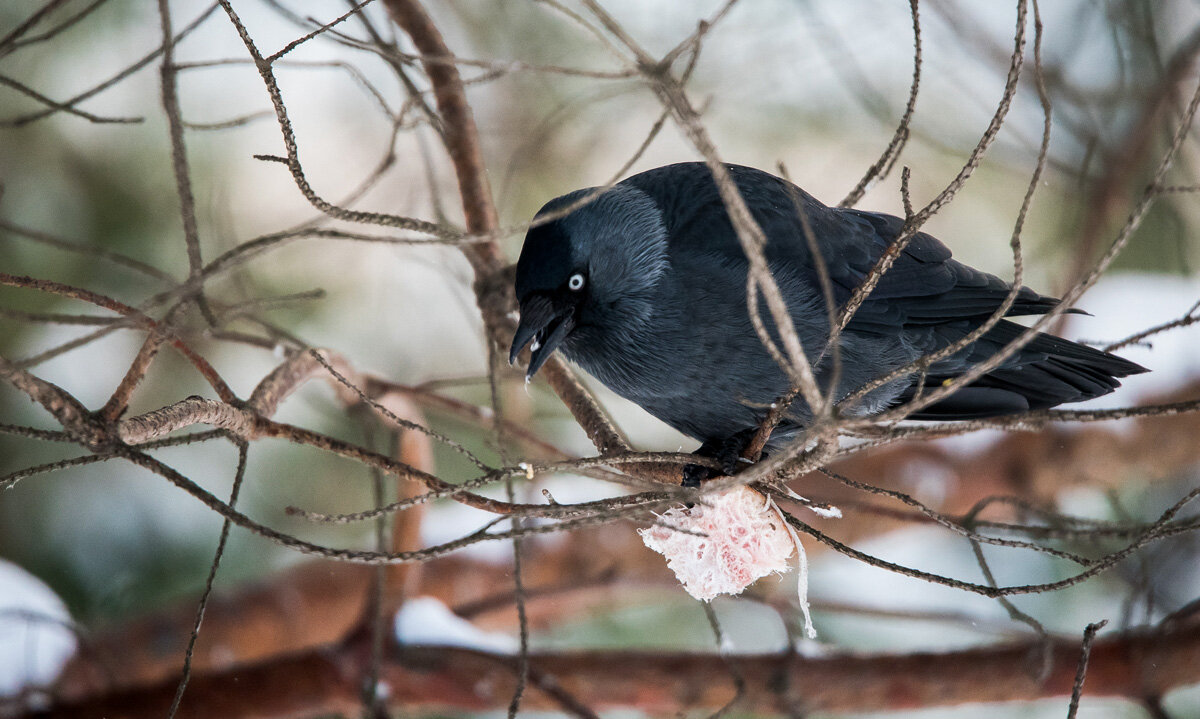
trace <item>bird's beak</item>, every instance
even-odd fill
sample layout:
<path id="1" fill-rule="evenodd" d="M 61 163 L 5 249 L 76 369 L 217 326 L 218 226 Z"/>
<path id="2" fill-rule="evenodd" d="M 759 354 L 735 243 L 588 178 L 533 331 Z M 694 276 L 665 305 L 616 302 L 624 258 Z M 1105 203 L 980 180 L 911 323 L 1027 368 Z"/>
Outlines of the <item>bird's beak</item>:
<path id="1" fill-rule="evenodd" d="M 531 353 L 526 377 L 530 378 L 537 372 L 561 342 L 575 326 L 574 308 L 564 305 L 543 294 L 532 294 L 521 303 L 519 323 L 515 333 L 509 356 L 510 364 L 515 363 L 518 355 L 526 345 L 530 345 Z"/>

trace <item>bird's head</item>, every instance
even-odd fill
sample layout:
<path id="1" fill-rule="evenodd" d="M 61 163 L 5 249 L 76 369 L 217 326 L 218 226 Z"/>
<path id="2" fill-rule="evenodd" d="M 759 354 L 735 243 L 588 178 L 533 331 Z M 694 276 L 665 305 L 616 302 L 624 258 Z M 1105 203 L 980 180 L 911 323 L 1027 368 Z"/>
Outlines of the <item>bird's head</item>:
<path id="1" fill-rule="evenodd" d="M 553 217 L 529 229 L 516 268 L 515 291 L 520 308 L 520 319 L 510 351 L 510 364 L 527 344 L 532 348 L 527 377 L 533 376 L 555 350 L 578 329 L 591 326 L 634 326 L 648 317 L 651 309 L 647 298 L 667 267 L 667 233 L 659 208 L 647 194 L 631 186 L 617 185 L 597 195 L 597 187 L 580 190 L 547 202 L 534 219 Z"/>

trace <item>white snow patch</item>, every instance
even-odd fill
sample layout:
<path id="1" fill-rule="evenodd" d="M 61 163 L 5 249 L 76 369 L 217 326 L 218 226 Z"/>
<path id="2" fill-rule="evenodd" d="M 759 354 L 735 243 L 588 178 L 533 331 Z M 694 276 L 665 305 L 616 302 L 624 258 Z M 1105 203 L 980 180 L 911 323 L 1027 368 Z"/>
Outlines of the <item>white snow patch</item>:
<path id="1" fill-rule="evenodd" d="M 964 457 L 981 454 L 996 443 L 1008 433 L 1004 430 L 992 429 L 986 429 L 932 440 L 936 445 L 943 448 L 951 454 Z"/>
<path id="2" fill-rule="evenodd" d="M 821 507 L 823 506 L 810 505 L 808 508 L 814 513 L 824 518 L 835 518 L 839 519 L 843 517 L 841 510 L 837 506 Z"/>
<path id="3" fill-rule="evenodd" d="M 456 540 L 468 535 L 497 518 L 495 514 L 446 499 L 428 504 L 428 519 L 421 523 L 422 541 L 427 548 Z M 613 483 L 577 475 L 535 475 L 536 484 L 518 484 L 518 501 L 534 502 L 537 497 L 545 497 L 540 489 L 548 489 L 556 503 L 566 504 L 592 501 L 622 495 L 626 489 Z M 474 559 L 502 565 L 511 564 L 513 557 L 512 539 L 505 538 L 480 541 L 455 551 Z M 565 533 L 528 534 L 524 540 L 546 546 L 564 540 Z M 482 495 L 502 499 L 506 498 L 502 487 L 490 487 L 478 491 Z M 511 527 L 506 521 L 490 527 L 489 532 L 502 533 Z M 551 523 L 549 519 L 531 518 L 526 520 L 526 526 Z M 517 465 L 526 472 L 526 477 L 533 473 L 534 467 L 525 462 Z"/>
<path id="4" fill-rule="evenodd" d="M 789 497 L 804 504 L 807 508 L 815 514 L 823 518 L 830 519 L 839 519 L 843 517 L 841 510 L 837 507 L 832 505 L 826 506 L 821 506 L 813 504 L 809 500 L 788 487 L 784 486 L 784 490 Z"/>
<path id="5" fill-rule="evenodd" d="M 994 600 L 957 589 L 933 584 L 838 555 L 825 555 L 815 570 L 813 579 L 824 600 L 833 603 L 845 603 L 870 609 L 928 612 L 934 614 L 941 611 L 975 615 L 981 620 L 1004 621 L 1004 609 Z M 901 530 L 856 542 L 855 549 L 887 561 L 933 573 L 972 580 L 978 580 L 979 570 L 969 547 L 939 528 L 920 527 Z M 913 641 L 923 648 L 939 648 L 978 638 L 973 635 L 958 636 L 955 632 L 930 632 L 929 627 L 918 623 L 889 622 L 885 623 L 872 622 L 868 640 L 876 647 L 892 642 L 908 646 Z M 1035 564 L 1025 568 L 1026 574 L 1018 574 L 1015 567 L 992 561 L 992 569 L 998 573 L 998 581 L 1005 583 L 1029 577 L 1028 572 L 1045 571 L 1045 566 Z"/>
<path id="6" fill-rule="evenodd" d="M 1072 317 L 1066 333 L 1070 339 L 1106 342 L 1114 342 L 1157 325 L 1180 319 L 1200 298 L 1200 277 L 1183 277 L 1155 274 L 1128 273 L 1104 278 L 1080 299 L 1078 306 L 1094 316 Z M 1151 395 L 1166 393 L 1200 377 L 1200 364 L 1195 360 L 1200 347 L 1200 323 L 1188 327 L 1172 329 L 1146 338 L 1148 346 L 1140 344 L 1118 349 L 1116 354 L 1147 367 L 1151 372 L 1122 379 L 1123 387 L 1110 395 L 1075 406 L 1090 407 L 1127 405 Z"/>
<path id="7" fill-rule="evenodd" d="M 422 541 L 426 547 L 441 545 L 462 538 L 497 518 L 495 514 L 449 500 L 440 500 L 429 505 L 427 516 L 421 523 Z M 513 556 L 512 539 L 505 538 L 483 540 L 456 550 L 462 556 L 496 564 L 511 563 Z M 498 524 L 488 531 L 503 532 L 508 528 L 506 524 Z"/>
<path id="8" fill-rule="evenodd" d="M 797 635 L 793 640 L 791 648 L 797 655 L 803 658 L 814 659 L 822 659 L 840 654 L 839 649 L 832 645 L 827 645 L 806 636 Z"/>
<path id="9" fill-rule="evenodd" d="M 513 654 L 520 648 L 517 640 L 509 635 L 483 631 L 468 621 L 456 615 L 444 604 L 436 598 L 426 596 L 408 600 L 397 613 L 394 622 L 395 638 L 402 644 L 407 645 L 459 647 L 494 653 Z"/>
<path id="10" fill-rule="evenodd" d="M 75 652 L 76 638 L 66 624 L 72 620 L 62 600 L 39 579 L 13 563 L 0 560 L 0 697 L 15 695 L 27 688 L 46 686 L 53 682 L 67 661 Z"/>

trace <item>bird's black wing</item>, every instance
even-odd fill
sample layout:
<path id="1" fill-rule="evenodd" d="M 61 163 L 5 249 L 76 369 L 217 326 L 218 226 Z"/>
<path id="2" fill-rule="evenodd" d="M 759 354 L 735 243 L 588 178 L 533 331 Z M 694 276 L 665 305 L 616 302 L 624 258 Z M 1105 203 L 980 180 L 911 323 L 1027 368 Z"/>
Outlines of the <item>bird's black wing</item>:
<path id="1" fill-rule="evenodd" d="M 848 328 L 863 331 L 886 331 L 890 328 L 935 325 L 962 320 L 982 320 L 992 314 L 1010 293 L 1012 284 L 998 277 L 953 260 L 949 249 L 937 239 L 925 233 L 917 233 L 855 315 Z M 823 248 L 823 252 L 837 268 L 836 282 L 849 294 L 864 281 L 879 258 L 899 235 L 903 224 L 902 219 L 889 215 L 853 210 L 830 209 L 837 227 L 831 228 L 837 248 Z M 1044 314 L 1058 305 L 1059 301 L 1022 286 L 1007 314 L 1011 316 Z M 846 252 L 846 246 L 856 243 L 860 249 L 849 262 L 836 260 L 839 252 Z"/>
<path id="2" fill-rule="evenodd" d="M 892 215 L 828 207 L 787 181 L 750 167 L 728 166 L 743 198 L 767 237 L 766 258 L 777 276 L 796 275 L 815 288 L 820 280 L 801 217 L 807 221 L 826 266 L 837 308 L 844 306 L 900 232 L 904 221 Z M 978 326 L 1002 304 L 1012 285 L 1006 281 L 953 260 L 949 249 L 933 236 L 918 232 L 846 326 L 847 333 L 899 339 L 924 354 L 953 343 Z M 1136 364 L 1110 354 L 1041 333 L 999 367 L 955 395 L 912 416 L 919 419 L 960 419 L 991 416 L 1089 399 L 1110 392 L 1120 384 L 1115 378 L 1146 371 Z M 670 236 L 671 253 L 703 254 L 743 272 L 747 262 L 708 168 L 699 162 L 662 167 L 627 180 L 650 194 L 659 205 Z M 995 354 L 1024 329 L 1004 320 L 968 348 L 931 366 L 927 380 L 931 386 L 959 375 L 969 367 Z M 1046 314 L 1060 302 L 1022 287 L 1007 315 Z"/>
<path id="3" fill-rule="evenodd" d="M 816 287 L 819 275 L 805 235 L 802 217 L 806 218 L 823 256 L 837 305 L 843 307 L 900 232 L 903 220 L 887 214 L 830 208 L 787 181 L 753 168 L 731 165 L 729 169 L 750 210 L 767 237 L 766 259 L 775 271 L 795 274 Z M 855 315 L 847 329 L 863 332 L 893 333 L 900 327 L 988 317 L 1002 302 L 1012 286 L 1004 280 L 953 260 L 949 248 L 929 234 L 916 234 Z M 625 181 L 643 189 L 658 202 L 667 223 L 673 252 L 706 253 L 727 264 L 745 263 L 744 254 L 707 166 L 700 163 L 682 163 L 652 170 Z M 1022 287 L 1008 315 L 1043 314 L 1057 305 L 1058 301 Z"/>

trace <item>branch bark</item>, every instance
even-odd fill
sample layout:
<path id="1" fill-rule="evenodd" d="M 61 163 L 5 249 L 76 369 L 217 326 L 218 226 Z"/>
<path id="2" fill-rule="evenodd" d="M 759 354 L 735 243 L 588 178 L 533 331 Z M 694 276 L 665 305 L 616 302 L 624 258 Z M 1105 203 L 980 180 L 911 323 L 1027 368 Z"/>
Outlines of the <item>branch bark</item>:
<path id="1" fill-rule="evenodd" d="M 952 706 L 966 703 L 1026 701 L 1069 696 L 1074 686 L 1080 644 L 1074 639 L 1052 639 L 1051 670 L 1041 682 L 1029 671 L 1030 659 L 1043 646 L 1035 639 L 1013 644 L 942 653 L 805 657 L 792 653 L 736 656 L 628 651 L 529 654 L 530 688 L 522 701 L 526 709 L 560 709 L 562 692 L 592 709 L 630 708 L 657 714 L 725 707 L 743 686 L 736 708 L 741 711 L 802 713 L 814 711 L 857 712 Z M 370 653 L 360 639 L 268 662 L 195 676 L 177 717 L 270 716 L 351 712 L 359 705 L 363 670 Z M 395 710 L 496 710 L 508 705 L 516 680 L 517 657 L 444 647 L 399 647 L 390 645 L 380 679 L 390 690 L 388 705 Z M 1122 697 L 1136 700 L 1200 681 L 1200 621 L 1180 625 L 1122 634 L 1094 642 L 1090 653 L 1086 697 Z M 172 681 L 52 707 L 49 715 L 65 719 L 120 716 L 129 719 L 160 717 L 175 689 Z"/>
<path id="2" fill-rule="evenodd" d="M 454 57 L 432 19 L 418 0 L 385 0 L 385 4 L 394 21 L 407 33 L 423 56 L 423 67 L 433 87 L 438 110 L 444 124 L 446 147 L 454 165 L 468 231 L 472 234 L 494 237 L 499 228 L 498 216 L 492 196 L 476 125 Z M 488 330 L 489 340 L 502 347 L 515 329 L 509 316 L 516 308 L 509 277 L 498 243 L 493 239 L 487 242 L 468 245 L 463 248 L 476 273 L 475 289 L 478 303 Z M 594 399 L 560 358 L 553 357 L 542 372 L 602 455 L 629 451 L 629 445 Z M 669 482 L 675 477 L 661 477 Z"/>
<path id="3" fill-rule="evenodd" d="M 925 441 L 909 441 L 841 460 L 830 466 L 836 473 L 864 479 L 881 488 L 911 491 L 913 476 L 937 476 L 941 502 L 918 496 L 949 516 L 966 514 L 985 498 L 1014 495 L 1036 500 L 1050 500 L 1069 487 L 1083 486 L 1116 490 L 1125 478 L 1170 478 L 1200 462 L 1200 413 L 1180 416 L 1140 418 L 1121 431 L 1102 426 L 1009 434 L 976 453 L 965 454 Z M 194 661 L 198 671 L 212 671 L 333 643 L 355 623 L 371 572 L 368 567 L 312 561 L 261 583 L 213 598 Z M 530 542 L 526 548 L 526 580 L 530 594 L 528 609 L 534 626 L 547 626 L 588 606 L 615 601 L 632 586 L 676 586 L 660 557 L 645 550 L 627 525 L 609 525 L 582 529 L 552 543 Z M 177 668 L 193 611 L 191 603 L 109 627 L 92 637 L 92 653 L 75 658 L 58 687 L 68 699 L 98 692 L 99 665 L 111 673 L 109 690 L 162 680 Z M 468 612 L 491 629 L 512 630 L 515 616 L 499 588 L 507 585 L 509 568 L 454 553 L 421 564 L 419 591 L 456 608 L 492 606 L 484 615 Z M 821 521 L 821 527 L 850 543 L 929 520 L 909 508 L 882 500 L 866 506 L 864 494 L 815 475 L 797 480 L 794 486 L 807 496 L 843 507 L 843 519 Z M 1192 385 L 1162 399 L 1200 395 L 1200 385 Z M 991 509 L 980 517 L 1008 518 L 1009 511 Z"/>

